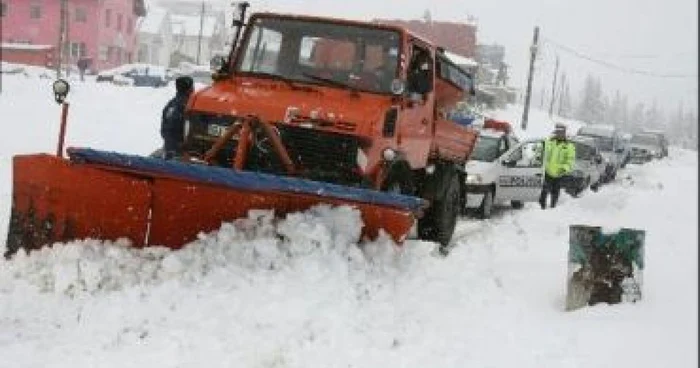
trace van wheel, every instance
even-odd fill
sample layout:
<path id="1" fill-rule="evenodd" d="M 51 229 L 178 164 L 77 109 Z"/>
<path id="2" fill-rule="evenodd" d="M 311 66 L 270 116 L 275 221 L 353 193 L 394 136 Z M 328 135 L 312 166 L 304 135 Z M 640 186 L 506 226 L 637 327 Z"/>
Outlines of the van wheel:
<path id="1" fill-rule="evenodd" d="M 524 207 L 524 203 L 521 201 L 520 201 L 515 200 L 511 201 L 511 207 L 514 209 L 521 209 Z"/>
<path id="2" fill-rule="evenodd" d="M 443 193 L 440 193 L 428 209 L 425 214 L 418 222 L 418 234 L 421 239 L 430 241 L 434 241 L 440 244 L 440 252 L 445 256 L 448 252 L 448 246 L 453 235 L 459 213 L 460 197 L 460 188 L 459 177 L 453 168 L 447 166 L 442 171 L 442 176 L 439 180 L 446 180 Z"/>
<path id="3" fill-rule="evenodd" d="M 493 190 L 489 190 L 489 191 L 485 193 L 482 202 L 481 206 L 479 208 L 478 213 L 481 219 L 489 219 L 492 213 L 494 196 Z"/>

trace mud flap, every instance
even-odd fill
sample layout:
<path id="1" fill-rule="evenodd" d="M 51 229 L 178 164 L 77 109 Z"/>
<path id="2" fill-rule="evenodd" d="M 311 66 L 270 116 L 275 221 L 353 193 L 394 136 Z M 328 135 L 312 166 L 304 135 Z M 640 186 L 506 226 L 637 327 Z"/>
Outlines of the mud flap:
<path id="1" fill-rule="evenodd" d="M 626 229 L 621 229 L 615 232 L 604 233 L 601 227 L 573 225 L 570 228 L 569 253 L 569 267 L 566 302 L 566 310 L 573 310 L 599 303 L 617 304 L 623 302 L 635 302 L 641 299 L 642 293 L 642 273 L 644 266 L 644 246 L 645 234 L 644 230 Z"/>

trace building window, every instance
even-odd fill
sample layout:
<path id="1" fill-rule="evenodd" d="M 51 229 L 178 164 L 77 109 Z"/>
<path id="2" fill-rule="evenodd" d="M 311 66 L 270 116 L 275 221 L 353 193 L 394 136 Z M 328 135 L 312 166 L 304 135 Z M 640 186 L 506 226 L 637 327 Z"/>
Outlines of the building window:
<path id="1" fill-rule="evenodd" d="M 33 19 L 37 19 L 41 18 L 41 4 L 35 2 L 30 5 L 30 18 Z"/>
<path id="2" fill-rule="evenodd" d="M 70 47 L 70 56 L 73 58 L 81 58 L 87 56 L 86 44 L 83 42 L 71 42 Z"/>
<path id="3" fill-rule="evenodd" d="M 133 20 L 130 16 L 128 19 L 127 27 L 128 27 L 126 31 L 127 31 L 127 34 L 131 34 L 132 33 L 133 25 Z"/>
<path id="4" fill-rule="evenodd" d="M 122 29 L 122 22 L 123 18 L 121 13 L 119 14 L 117 14 L 117 25 L 116 27 L 118 31 L 121 31 Z"/>
<path id="5" fill-rule="evenodd" d="M 5 2 L 1 2 L 3 3 L 0 3 L 0 15 L 1 17 L 5 17 L 7 13 L 7 4 Z"/>
<path id="6" fill-rule="evenodd" d="M 109 28 L 111 25 L 111 18 L 112 14 L 111 9 L 106 9 L 105 16 L 105 27 Z"/>
<path id="7" fill-rule="evenodd" d="M 76 8 L 75 11 L 75 16 L 74 18 L 75 22 L 85 23 L 87 20 L 87 18 L 86 13 L 84 8 Z"/>

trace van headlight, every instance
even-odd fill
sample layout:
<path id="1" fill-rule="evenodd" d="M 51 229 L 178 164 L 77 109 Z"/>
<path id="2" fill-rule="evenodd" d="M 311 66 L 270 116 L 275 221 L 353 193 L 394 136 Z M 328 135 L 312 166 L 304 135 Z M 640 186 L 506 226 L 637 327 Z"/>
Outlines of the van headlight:
<path id="1" fill-rule="evenodd" d="M 466 183 L 469 184 L 478 184 L 482 183 L 482 176 L 479 174 L 467 174 L 466 179 Z"/>

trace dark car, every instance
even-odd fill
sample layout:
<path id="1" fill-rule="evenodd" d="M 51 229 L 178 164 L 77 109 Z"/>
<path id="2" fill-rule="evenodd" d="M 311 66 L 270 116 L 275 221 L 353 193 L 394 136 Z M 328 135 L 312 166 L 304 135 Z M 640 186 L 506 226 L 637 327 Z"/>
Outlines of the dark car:
<path id="1" fill-rule="evenodd" d="M 111 82 L 115 84 L 124 85 L 159 87 L 167 86 L 168 80 L 165 67 L 147 64 L 126 64 L 116 68 L 99 72 L 96 78 L 96 82 Z"/>

